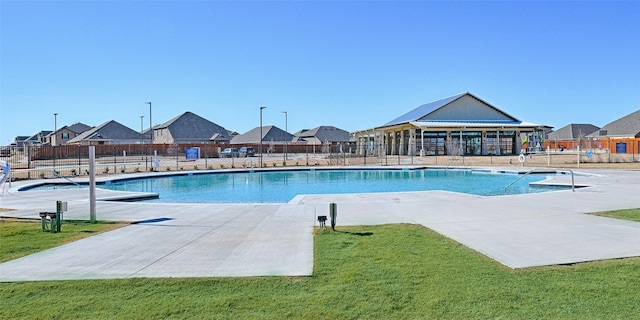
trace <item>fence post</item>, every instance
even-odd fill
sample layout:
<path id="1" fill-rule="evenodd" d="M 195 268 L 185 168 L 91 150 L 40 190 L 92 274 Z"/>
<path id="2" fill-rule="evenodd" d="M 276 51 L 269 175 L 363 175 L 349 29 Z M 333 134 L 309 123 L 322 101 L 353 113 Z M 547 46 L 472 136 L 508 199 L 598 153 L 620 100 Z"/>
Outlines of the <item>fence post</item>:
<path id="1" fill-rule="evenodd" d="M 27 156 L 27 169 L 32 169 L 31 168 L 31 150 L 30 146 L 26 146 Z M 29 170 L 27 172 L 27 178 L 30 179 L 31 179 L 31 171 Z"/>
<path id="2" fill-rule="evenodd" d="M 95 169 L 95 146 L 89 146 L 89 169 L 90 191 L 90 219 L 91 223 L 96 223 L 96 192 Z"/>

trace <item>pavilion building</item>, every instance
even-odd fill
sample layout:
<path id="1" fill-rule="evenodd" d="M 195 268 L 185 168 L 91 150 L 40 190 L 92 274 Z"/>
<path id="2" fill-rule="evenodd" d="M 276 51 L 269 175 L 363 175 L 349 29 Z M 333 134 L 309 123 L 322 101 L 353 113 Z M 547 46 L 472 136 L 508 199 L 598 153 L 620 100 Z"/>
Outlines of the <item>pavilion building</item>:
<path id="1" fill-rule="evenodd" d="M 378 127 L 355 132 L 359 148 L 357 153 L 377 156 L 392 155 L 426 156 L 431 155 L 506 155 L 518 154 L 523 151 L 529 152 L 542 151 L 543 132 L 551 129 L 551 127 L 519 120 L 468 92 L 459 94 L 422 105 Z"/>

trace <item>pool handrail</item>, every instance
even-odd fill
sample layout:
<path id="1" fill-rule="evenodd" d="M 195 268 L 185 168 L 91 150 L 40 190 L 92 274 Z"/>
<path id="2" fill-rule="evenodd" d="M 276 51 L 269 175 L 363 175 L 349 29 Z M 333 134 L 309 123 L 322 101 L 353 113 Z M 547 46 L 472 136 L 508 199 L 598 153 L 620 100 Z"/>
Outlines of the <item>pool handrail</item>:
<path id="1" fill-rule="evenodd" d="M 82 186 L 78 183 L 66 177 L 61 175 L 57 172 L 55 170 L 51 170 L 52 174 L 57 177 L 66 180 L 71 183 L 79 187 L 81 187 Z"/>
<path id="2" fill-rule="evenodd" d="M 535 168 L 528 171 L 519 177 L 504 188 L 505 191 L 511 186 L 528 175 L 532 173 L 538 169 L 535 169 Z M 571 178 L 572 189 L 572 192 L 575 192 L 575 185 L 574 172 L 571 170 L 565 170 L 568 171 L 571 173 L 572 180 Z M 563 171 L 559 171 L 563 173 L 565 172 Z M 558 171 L 555 172 L 558 173 Z"/>

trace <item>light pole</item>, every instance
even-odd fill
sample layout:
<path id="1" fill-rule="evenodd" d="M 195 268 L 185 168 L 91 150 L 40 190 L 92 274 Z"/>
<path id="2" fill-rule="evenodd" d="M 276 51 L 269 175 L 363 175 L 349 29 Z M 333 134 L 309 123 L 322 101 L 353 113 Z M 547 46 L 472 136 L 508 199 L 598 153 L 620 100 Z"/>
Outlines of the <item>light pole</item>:
<path id="1" fill-rule="evenodd" d="M 263 132 L 262 123 L 262 110 L 266 108 L 265 106 L 261 106 L 260 109 L 260 135 L 259 139 L 260 139 L 259 145 L 260 161 L 260 167 L 261 169 L 263 165 L 262 163 L 263 159 L 262 148 Z"/>
<path id="2" fill-rule="evenodd" d="M 149 114 L 150 132 L 151 144 L 153 144 L 154 136 L 154 131 L 152 127 L 152 102 L 147 102 L 145 103 L 149 105 Z"/>
<path id="3" fill-rule="evenodd" d="M 140 116 L 141 124 L 141 132 L 140 130 L 141 136 L 141 143 L 143 146 L 144 142 L 143 127 L 143 121 L 144 115 L 142 115 Z"/>
<path id="4" fill-rule="evenodd" d="M 150 135 L 150 139 L 149 154 L 149 158 L 151 155 L 153 147 L 154 133 L 152 125 L 152 102 L 144 102 L 149 105 L 149 117 L 150 129 L 149 127 Z"/>
<path id="5" fill-rule="evenodd" d="M 54 130 L 51 143 L 52 144 L 53 152 L 53 166 L 55 169 L 57 157 L 55 145 L 57 144 L 57 136 L 56 138 L 57 132 L 56 134 L 57 128 L 57 117 L 58 113 L 54 113 Z M 55 144 L 54 142 L 55 140 Z"/>
<path id="6" fill-rule="evenodd" d="M 285 132 L 288 133 L 288 113 L 289 112 L 285 111 L 280 112 L 285 114 Z M 287 159 L 287 148 L 286 133 L 285 135 L 284 147 L 284 151 L 285 163 Z"/>

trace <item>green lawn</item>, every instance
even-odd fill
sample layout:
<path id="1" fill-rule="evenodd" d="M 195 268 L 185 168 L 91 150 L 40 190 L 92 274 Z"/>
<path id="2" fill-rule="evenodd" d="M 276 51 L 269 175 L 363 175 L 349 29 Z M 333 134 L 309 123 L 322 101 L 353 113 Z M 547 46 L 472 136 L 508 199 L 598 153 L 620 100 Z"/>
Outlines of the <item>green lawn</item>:
<path id="1" fill-rule="evenodd" d="M 636 209 L 617 210 L 613 211 L 603 212 L 592 213 L 592 214 L 602 216 L 627 220 L 636 221 L 640 222 L 640 208 Z"/>
<path id="2" fill-rule="evenodd" d="M 640 259 L 636 258 L 584 263 L 568 266 L 559 266 L 512 270 L 422 226 L 403 224 L 339 228 L 339 232 L 319 228 L 315 235 L 315 264 L 313 277 L 281 277 L 92 280 L 0 283 L 0 319 L 33 318 L 106 318 L 129 319 L 203 318 L 234 319 L 334 319 L 495 318 L 521 319 L 530 318 L 559 319 L 636 319 L 640 313 Z"/>
<path id="3" fill-rule="evenodd" d="M 97 233 L 112 230 L 126 224 L 120 223 L 103 222 L 92 224 L 85 221 L 73 221 L 65 220 L 62 225 L 60 233 L 42 232 L 41 221 L 22 219 L 0 219 L 0 262 L 11 260 L 30 254 L 93 235 Z"/>

